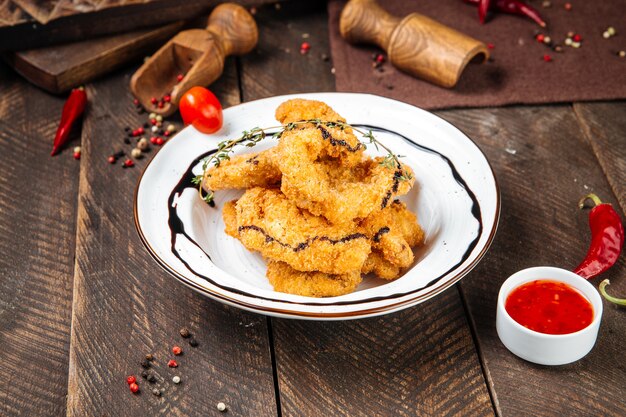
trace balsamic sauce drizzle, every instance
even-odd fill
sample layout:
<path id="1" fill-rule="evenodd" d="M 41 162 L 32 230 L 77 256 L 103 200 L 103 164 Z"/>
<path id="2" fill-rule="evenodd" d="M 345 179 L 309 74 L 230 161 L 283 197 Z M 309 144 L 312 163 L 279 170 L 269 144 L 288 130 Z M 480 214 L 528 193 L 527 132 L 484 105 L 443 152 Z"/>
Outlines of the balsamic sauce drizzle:
<path id="1" fill-rule="evenodd" d="M 419 144 L 406 136 L 388 129 L 362 124 L 364 125 L 352 125 L 355 127 L 368 129 L 374 132 L 383 132 L 397 136 L 407 142 L 420 151 L 436 155 L 446 162 L 450 168 L 454 179 L 467 193 L 472 202 L 471 212 L 479 224 L 477 236 L 468 246 L 460 261 L 438 277 L 427 283 L 424 287 L 404 293 L 399 293 L 386 296 L 372 297 L 365 300 L 337 302 L 332 304 L 315 302 L 300 303 L 257 296 L 232 287 L 219 284 L 209 277 L 194 270 L 182 257 L 176 249 L 177 236 L 182 235 L 191 243 L 200 249 L 210 261 L 210 256 L 185 231 L 184 224 L 177 214 L 174 199 L 181 194 L 186 188 L 194 187 L 192 180 L 195 176 L 193 170 L 203 159 L 215 153 L 217 149 L 212 150 L 201 155 L 192 162 L 170 194 L 167 201 L 168 207 L 168 224 L 171 236 L 171 251 L 175 257 L 181 261 L 190 272 L 223 290 L 249 297 L 275 302 L 280 302 L 290 304 L 299 304 L 312 306 L 327 305 L 350 305 L 399 298 L 423 290 L 436 283 L 467 260 L 483 234 L 483 226 L 481 210 L 477 199 L 450 159 L 444 155 L 432 149 Z M 297 251 L 305 249 L 307 245 L 300 248 L 298 244 L 293 250 Z M 349 235 L 351 239 L 359 238 L 367 236 L 357 236 Z M 323 136 L 325 130 L 321 128 Z M 299 245 L 306 245 L 305 241 Z M 251 228 L 256 226 L 246 226 Z"/>
<path id="2" fill-rule="evenodd" d="M 338 243 L 344 243 L 353 240 L 363 238 L 367 238 L 367 236 L 361 233 L 354 233 L 343 237 L 339 239 L 333 239 L 327 236 L 315 236 L 293 246 L 274 238 L 270 235 L 261 227 L 254 225 L 245 225 L 237 227 L 239 232 L 250 230 L 253 230 L 260 233 L 265 236 L 265 242 L 270 243 L 274 242 L 279 244 L 281 246 L 292 249 L 294 252 L 298 252 L 308 248 L 314 241 L 328 242 L 334 245 Z"/>

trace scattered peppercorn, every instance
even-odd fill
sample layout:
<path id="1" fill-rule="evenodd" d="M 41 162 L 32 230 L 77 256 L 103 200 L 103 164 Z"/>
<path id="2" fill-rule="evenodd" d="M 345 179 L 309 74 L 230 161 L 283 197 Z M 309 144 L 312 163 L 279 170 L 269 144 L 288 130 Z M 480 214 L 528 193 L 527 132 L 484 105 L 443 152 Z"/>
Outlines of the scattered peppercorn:
<path id="1" fill-rule="evenodd" d="M 133 383 L 136 383 L 136 377 L 131 375 L 126 378 L 126 380 L 129 385 Z"/>
<path id="2" fill-rule="evenodd" d="M 549 36 L 545 36 L 543 42 L 545 44 L 550 44 L 551 42 L 551 38 Z"/>
<path id="3" fill-rule="evenodd" d="M 621 58 L 622 58 L 626 57 L 626 51 L 622 50 L 621 50 L 616 54 Z"/>
<path id="4" fill-rule="evenodd" d="M 574 48 L 580 48 L 581 44 L 580 42 L 572 42 L 571 46 Z"/>
<path id="5" fill-rule="evenodd" d="M 131 156 L 136 159 L 139 159 L 143 157 L 143 155 L 141 149 L 137 148 L 133 148 L 131 152 Z"/>
<path id="6" fill-rule="evenodd" d="M 123 167 L 125 168 L 132 167 L 134 166 L 134 162 L 130 159 L 126 159 L 124 162 Z"/>
<path id="7" fill-rule="evenodd" d="M 159 127 L 157 126 L 152 126 L 151 130 L 153 133 L 157 133 L 159 131 Z"/>
<path id="8" fill-rule="evenodd" d="M 178 367 L 178 365 L 176 361 L 172 359 L 168 361 L 168 367 L 174 368 Z"/>
<path id="9" fill-rule="evenodd" d="M 132 129 L 130 127 L 126 126 L 124 129 L 124 131 L 128 133 L 132 132 Z"/>
<path id="10" fill-rule="evenodd" d="M 181 328 L 179 332 L 180 334 L 183 338 L 187 338 L 191 336 L 191 334 L 189 330 L 185 327 L 183 328 Z"/>
<path id="11" fill-rule="evenodd" d="M 133 383 L 129 385 L 130 390 L 132 393 L 136 393 L 139 392 L 139 386 L 135 383 Z"/>
<path id="12" fill-rule="evenodd" d="M 487 43 L 487 48 L 490 49 L 494 49 L 495 47 L 496 46 L 492 43 Z"/>
<path id="13" fill-rule="evenodd" d="M 146 360 L 148 359 L 143 359 L 140 364 L 144 369 L 150 368 L 150 361 Z M 127 159 L 124 163 L 124 165 L 127 165 L 127 162 L 129 162 L 132 164 L 133 161 L 129 159 Z"/>
<path id="14" fill-rule="evenodd" d="M 145 371 L 142 371 L 140 375 L 141 375 L 142 378 L 147 379 L 149 375 L 148 371 L 144 370 Z"/>
<path id="15" fill-rule="evenodd" d="M 563 50 L 562 46 L 558 45 L 554 46 L 553 49 L 554 51 L 559 53 L 563 52 Z"/>
<path id="16" fill-rule="evenodd" d="M 176 384 L 180 384 L 181 380 L 182 379 L 178 376 L 174 376 L 172 379 L 172 381 Z"/>
<path id="17" fill-rule="evenodd" d="M 566 44 L 564 45 L 571 46 L 573 42 L 574 41 L 570 38 L 572 37 L 567 37 L 569 38 L 566 38 L 564 42 Z"/>
<path id="18" fill-rule="evenodd" d="M 178 356 L 182 354 L 182 348 L 179 346 L 173 346 L 172 351 L 174 355 Z"/>
<path id="19" fill-rule="evenodd" d="M 577 42 L 581 42 L 582 40 L 582 39 L 581 35 L 577 34 L 576 34 L 572 37 L 573 41 Z"/>
<path id="20" fill-rule="evenodd" d="M 149 142 L 145 138 L 141 138 L 137 143 L 137 148 L 141 150 L 142 151 L 147 151 L 149 147 Z"/>
<path id="21" fill-rule="evenodd" d="M 157 381 L 157 379 L 155 375 L 151 373 L 149 373 L 147 377 L 148 382 L 153 383 Z"/>
<path id="22" fill-rule="evenodd" d="M 539 42 L 544 42 L 545 36 L 545 35 L 540 33 L 536 35 L 536 40 Z"/>
<path id="23" fill-rule="evenodd" d="M 156 105 L 158 101 L 156 97 L 153 97 L 150 99 L 150 103 L 154 105 L 155 103 Z"/>
<path id="24" fill-rule="evenodd" d="M 306 54 L 310 50 L 311 46 L 308 42 L 302 42 L 302 43 L 300 47 L 300 53 L 302 54 Z"/>
<path id="25" fill-rule="evenodd" d="M 73 158 L 77 160 L 79 160 L 81 156 L 81 153 L 79 152 L 74 152 L 73 154 Z"/>
<path id="26" fill-rule="evenodd" d="M 564 9 L 567 11 L 571 11 L 572 9 L 572 4 L 568 2 L 564 4 Z"/>
<path id="27" fill-rule="evenodd" d="M 184 77 L 183 74 L 178 74 L 177 77 L 176 76 L 178 82 L 182 81 Z"/>
<path id="28" fill-rule="evenodd" d="M 165 95 L 163 98 L 164 101 L 169 103 L 171 100 L 171 96 L 169 95 Z"/>
<path id="29" fill-rule="evenodd" d="M 177 131 L 176 130 L 176 126 L 172 124 L 169 124 L 166 129 L 166 131 L 171 132 Z"/>
<path id="30" fill-rule="evenodd" d="M 164 143 L 164 139 L 163 139 L 160 137 L 156 137 L 155 144 L 158 146 L 162 146 Z"/>
<path id="31" fill-rule="evenodd" d="M 617 33 L 616 32 L 615 28 L 611 26 L 612 27 L 609 27 L 605 30 L 610 34 L 608 35 L 613 36 Z"/>
<path id="32" fill-rule="evenodd" d="M 155 388 L 152 390 L 152 394 L 158 397 L 162 396 L 161 395 L 161 391 L 159 389 Z"/>
<path id="33" fill-rule="evenodd" d="M 225 403 L 221 402 L 220 401 L 217 405 L 217 410 L 221 412 L 222 412 L 226 411 L 227 407 Z"/>
<path id="34" fill-rule="evenodd" d="M 547 54 L 546 53 L 543 57 L 543 60 L 546 62 L 551 62 L 552 60 L 551 56 Z"/>
<path id="35" fill-rule="evenodd" d="M 135 106 L 139 106 L 140 104 L 138 99 L 135 99 L 134 98 L 133 103 Z"/>
<path id="36" fill-rule="evenodd" d="M 116 160 L 115 156 L 112 155 L 107 158 L 108 163 L 113 164 L 117 161 Z"/>
<path id="37" fill-rule="evenodd" d="M 196 339 L 192 337 L 189 341 L 189 345 L 193 347 L 197 347 L 198 345 L 198 343 Z"/>
<path id="38" fill-rule="evenodd" d="M 551 1 L 547 0 L 544 0 L 542 3 L 542 7 L 547 8 L 551 7 Z"/>

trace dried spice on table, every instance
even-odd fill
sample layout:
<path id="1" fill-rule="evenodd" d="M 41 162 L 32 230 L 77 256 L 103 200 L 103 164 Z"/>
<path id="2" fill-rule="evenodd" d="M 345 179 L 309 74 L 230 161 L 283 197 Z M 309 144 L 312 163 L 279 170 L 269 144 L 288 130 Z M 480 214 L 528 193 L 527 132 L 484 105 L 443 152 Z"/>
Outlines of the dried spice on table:
<path id="1" fill-rule="evenodd" d="M 619 298 L 609 295 L 606 291 L 606 287 L 610 285 L 610 280 L 606 279 L 601 282 L 599 286 L 599 290 L 602 296 L 608 301 L 617 305 L 622 306 L 626 306 L 626 298 Z"/>
<path id="2" fill-rule="evenodd" d="M 602 203 L 598 196 L 594 194 L 590 194 L 581 199 L 579 204 L 579 208 L 585 208 L 588 201 L 592 201 L 593 205 L 589 215 L 589 223 L 592 235 L 592 240 L 585 259 L 574 269 L 575 273 L 587 279 L 593 278 L 604 272 L 614 265 L 620 255 L 624 241 L 624 229 L 619 216 L 615 210 L 610 204 Z"/>
<path id="3" fill-rule="evenodd" d="M 466 3 L 473 5 L 478 6 L 479 21 L 484 24 L 487 19 L 487 15 L 489 11 L 499 11 L 504 13 L 518 15 L 528 17 L 542 27 L 546 27 L 547 25 L 537 10 L 522 1 L 516 0 L 462 0 Z"/>
<path id="4" fill-rule="evenodd" d="M 60 123 L 55 136 L 51 156 L 56 155 L 68 140 L 70 131 L 76 120 L 81 117 L 86 107 L 87 101 L 87 96 L 83 87 L 78 88 L 73 90 L 64 105 L 62 112 Z"/>

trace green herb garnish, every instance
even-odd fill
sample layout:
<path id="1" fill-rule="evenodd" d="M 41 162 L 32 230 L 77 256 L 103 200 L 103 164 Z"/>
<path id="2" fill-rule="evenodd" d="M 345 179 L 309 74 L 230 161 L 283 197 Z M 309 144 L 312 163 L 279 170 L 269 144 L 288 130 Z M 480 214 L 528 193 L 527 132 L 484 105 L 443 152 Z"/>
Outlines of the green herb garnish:
<path id="1" fill-rule="evenodd" d="M 198 187 L 198 191 L 201 198 L 208 204 L 213 205 L 214 193 L 211 191 L 205 191 L 202 187 L 202 182 L 207 170 L 210 166 L 219 167 L 222 161 L 230 160 L 230 155 L 237 146 L 253 147 L 258 143 L 268 137 L 279 140 L 283 133 L 287 131 L 291 131 L 302 125 L 311 124 L 318 128 L 320 127 L 345 129 L 350 128 L 362 135 L 366 141 L 360 141 L 366 149 L 367 144 L 373 144 L 378 151 L 381 147 L 388 153 L 380 163 L 380 164 L 389 169 L 401 169 L 399 158 L 403 156 L 394 154 L 391 150 L 376 139 L 371 130 L 366 132 L 344 122 L 338 121 L 323 121 L 320 119 L 310 119 L 290 123 L 280 126 L 276 126 L 265 128 L 254 127 L 249 131 L 243 131 L 241 136 L 235 139 L 223 141 L 218 144 L 218 148 L 216 152 L 203 160 L 202 167 L 203 173 L 194 177 L 191 182 Z M 404 170 L 399 178 L 402 181 L 410 180 L 413 176 Z M 278 128 L 278 130 L 270 133 L 270 132 Z"/>

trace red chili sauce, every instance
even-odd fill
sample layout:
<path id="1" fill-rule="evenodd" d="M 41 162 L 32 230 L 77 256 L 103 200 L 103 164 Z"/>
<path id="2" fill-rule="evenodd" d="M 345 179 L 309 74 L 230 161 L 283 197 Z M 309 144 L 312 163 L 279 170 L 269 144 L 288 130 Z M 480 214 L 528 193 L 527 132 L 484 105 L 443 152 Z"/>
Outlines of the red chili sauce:
<path id="1" fill-rule="evenodd" d="M 515 288 L 508 296 L 505 302 L 505 309 L 514 320 L 528 329 L 547 334 L 566 334 L 578 331 L 586 327 L 592 322 L 594 313 L 592 305 L 579 291 L 564 283 L 550 280 L 534 280 Z"/>

